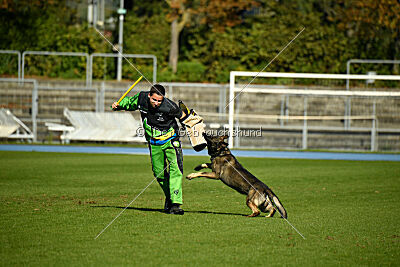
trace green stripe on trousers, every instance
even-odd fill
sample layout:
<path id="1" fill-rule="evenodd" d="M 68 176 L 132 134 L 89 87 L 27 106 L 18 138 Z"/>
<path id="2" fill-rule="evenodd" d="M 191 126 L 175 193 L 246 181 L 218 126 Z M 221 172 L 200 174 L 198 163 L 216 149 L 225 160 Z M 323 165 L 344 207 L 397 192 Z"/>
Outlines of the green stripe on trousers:
<path id="1" fill-rule="evenodd" d="M 182 195 L 182 160 L 181 143 L 176 140 L 171 140 L 166 143 L 162 145 L 155 145 L 149 144 L 150 153 L 152 164 L 153 173 L 161 187 L 167 199 L 170 198 L 172 203 L 183 204 Z"/>

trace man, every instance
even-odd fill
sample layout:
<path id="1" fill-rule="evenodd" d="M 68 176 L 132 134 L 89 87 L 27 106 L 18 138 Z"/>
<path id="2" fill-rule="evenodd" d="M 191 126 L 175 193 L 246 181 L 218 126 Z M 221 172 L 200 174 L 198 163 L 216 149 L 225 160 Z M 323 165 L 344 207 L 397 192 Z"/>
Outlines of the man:
<path id="1" fill-rule="evenodd" d="M 112 105 L 113 110 L 124 110 L 133 111 L 139 109 L 146 138 L 149 147 L 153 173 L 161 187 L 166 197 L 165 201 L 164 210 L 166 213 L 183 215 L 185 211 L 179 206 L 183 204 L 182 197 L 182 187 L 183 159 L 181 143 L 179 139 L 179 128 L 176 119 L 182 119 L 187 115 L 176 104 L 169 99 L 165 97 L 165 89 L 161 84 L 156 84 L 151 87 L 150 91 L 143 91 L 136 94 L 132 97 L 125 97 L 118 105 L 115 101 Z"/>

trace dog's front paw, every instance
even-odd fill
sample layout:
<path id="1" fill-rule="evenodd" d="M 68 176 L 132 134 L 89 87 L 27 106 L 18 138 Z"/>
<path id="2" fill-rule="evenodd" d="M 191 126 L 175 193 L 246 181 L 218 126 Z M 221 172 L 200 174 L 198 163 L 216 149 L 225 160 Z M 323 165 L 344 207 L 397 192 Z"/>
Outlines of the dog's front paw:
<path id="1" fill-rule="evenodd" d="M 195 173 L 190 173 L 192 174 L 188 174 L 186 177 L 186 179 L 191 180 L 196 177 Z"/>
<path id="2" fill-rule="evenodd" d="M 206 163 L 202 163 L 204 164 L 201 164 L 195 167 L 194 169 L 197 171 L 201 170 L 202 169 L 210 168 L 210 165 Z"/>
<path id="3" fill-rule="evenodd" d="M 202 164 L 199 165 L 194 168 L 194 170 L 198 171 L 202 169 L 203 169 L 203 168 Z"/>

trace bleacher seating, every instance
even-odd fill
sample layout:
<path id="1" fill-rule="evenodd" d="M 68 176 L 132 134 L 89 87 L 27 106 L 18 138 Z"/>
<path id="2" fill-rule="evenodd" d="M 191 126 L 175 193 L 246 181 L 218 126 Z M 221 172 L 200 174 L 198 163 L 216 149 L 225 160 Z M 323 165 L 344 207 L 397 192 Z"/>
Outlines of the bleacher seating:
<path id="1" fill-rule="evenodd" d="M 64 109 L 64 116 L 70 121 L 74 128 L 74 130 L 68 129 L 70 130 L 64 132 L 60 137 L 62 141 L 76 140 L 77 141 L 105 141 L 128 142 L 147 142 L 143 136 L 138 136 L 137 131 L 141 125 L 140 121 L 135 120 L 129 112 L 107 112 L 103 113 L 83 111 L 71 111 L 68 109 Z"/>
<path id="2" fill-rule="evenodd" d="M 1 108 L 0 111 L 0 138 L 26 139 L 33 139 L 33 134 L 31 130 L 20 120 L 15 116 L 12 113 L 9 109 Z"/>

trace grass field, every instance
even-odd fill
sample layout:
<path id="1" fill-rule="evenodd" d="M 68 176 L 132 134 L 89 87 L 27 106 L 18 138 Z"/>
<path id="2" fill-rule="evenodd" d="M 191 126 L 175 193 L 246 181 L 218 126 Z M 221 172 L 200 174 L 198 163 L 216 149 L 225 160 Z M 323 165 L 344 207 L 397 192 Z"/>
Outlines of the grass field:
<path id="1" fill-rule="evenodd" d="M 302 239 L 285 220 L 278 218 L 246 218 L 250 211 L 245 204 L 245 196 L 239 194 L 218 181 L 201 179 L 184 182 L 184 216 L 162 214 L 163 198 L 158 184 L 154 183 L 95 241 L 94 237 L 153 179 L 148 156 L 68 154 L 25 152 L 0 152 L 0 197 L 1 201 L 0 262 L 1 266 L 20 265 L 196 265 L 204 266 L 229 265 L 251 266 L 256 265 L 400 265 L 400 162 L 370 162 L 267 159 L 241 158 L 241 163 L 273 189 L 287 209 L 289 221 L 307 238 Z M 209 159 L 203 157 L 184 157 L 185 176 L 198 164 Z"/>

